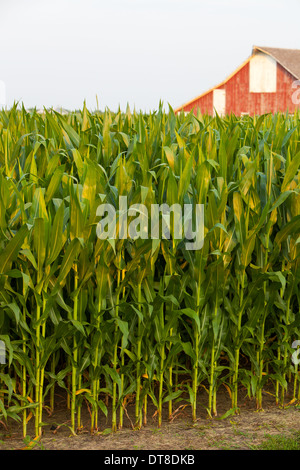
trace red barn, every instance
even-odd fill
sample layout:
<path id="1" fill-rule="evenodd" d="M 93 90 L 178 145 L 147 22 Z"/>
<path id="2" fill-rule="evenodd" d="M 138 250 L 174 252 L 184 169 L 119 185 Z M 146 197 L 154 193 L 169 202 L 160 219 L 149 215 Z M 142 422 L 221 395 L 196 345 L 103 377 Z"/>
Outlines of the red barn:
<path id="1" fill-rule="evenodd" d="M 193 108 L 195 115 L 198 109 L 204 114 L 214 115 L 216 111 L 220 115 L 230 114 L 241 115 L 245 114 L 254 115 L 280 111 L 292 113 L 300 107 L 300 57 L 300 50 L 284 49 L 254 46 L 251 56 L 243 63 L 228 77 L 224 81 L 179 107 L 175 111 L 190 112 Z"/>

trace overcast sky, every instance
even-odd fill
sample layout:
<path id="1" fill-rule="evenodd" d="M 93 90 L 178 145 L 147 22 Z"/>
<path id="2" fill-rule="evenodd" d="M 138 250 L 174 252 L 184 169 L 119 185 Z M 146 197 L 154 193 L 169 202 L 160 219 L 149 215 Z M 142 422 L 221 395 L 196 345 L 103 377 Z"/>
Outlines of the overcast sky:
<path id="1" fill-rule="evenodd" d="M 222 81 L 249 56 L 254 45 L 300 49 L 300 0 L 99 0 L 0 0 L 0 81 L 5 83 L 7 107 L 10 107 L 14 100 L 23 102 L 26 107 L 60 106 L 70 109 L 81 108 L 85 99 L 90 109 L 96 109 L 98 96 L 99 108 L 124 109 L 127 103 L 138 110 L 148 111 L 157 108 L 160 99 L 175 108 Z"/>

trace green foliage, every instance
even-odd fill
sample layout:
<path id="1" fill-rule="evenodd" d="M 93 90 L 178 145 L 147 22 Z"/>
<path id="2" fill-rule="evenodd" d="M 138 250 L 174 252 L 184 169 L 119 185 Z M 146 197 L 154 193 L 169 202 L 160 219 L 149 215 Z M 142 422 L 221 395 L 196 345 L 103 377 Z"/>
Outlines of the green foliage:
<path id="1" fill-rule="evenodd" d="M 270 435 L 266 438 L 262 444 L 255 446 L 251 446 L 251 450 L 300 450 L 300 436 L 298 431 L 294 436 L 288 436 L 280 435 L 270 436 Z"/>
<path id="2" fill-rule="evenodd" d="M 65 115 L 50 111 L 40 114 L 14 108 L 0 111 L 0 339 L 6 344 L 7 364 L 0 366 L 0 419 L 23 419 L 24 437 L 31 413 L 35 415 L 36 436 L 41 433 L 43 404 L 54 406 L 54 387 L 60 387 L 66 392 L 73 433 L 81 426 L 81 407 L 84 400 L 91 409 L 91 430 L 99 429 L 98 416 L 107 415 L 107 396 L 112 402 L 112 431 L 123 425 L 123 415 L 131 395 L 135 396 L 135 428 L 147 421 L 147 401 L 149 397 L 157 409 L 159 426 L 162 421 L 162 405 L 167 404 L 170 418 L 177 403 L 191 403 L 193 419 L 197 420 L 197 400 L 200 385 L 208 390 L 208 402 L 203 403 L 210 416 L 217 414 L 217 390 L 224 383 L 232 399 L 230 412 L 238 412 L 238 388 L 242 385 L 251 397 L 256 397 L 258 409 L 262 407 L 262 389 L 273 382 L 277 402 L 283 404 L 288 384 L 293 382 L 294 400 L 299 399 L 298 367 L 291 362 L 292 342 L 299 337 L 299 263 L 300 207 L 299 184 L 300 146 L 299 115 L 229 116 L 223 118 L 163 111 L 162 107 L 147 115 L 133 111 L 92 113 L 84 107 L 82 111 Z M 171 239 L 150 240 L 123 238 L 100 240 L 96 236 L 97 208 L 103 202 L 113 204 L 119 217 L 118 198 L 123 195 L 128 196 L 128 204 L 144 203 L 149 211 L 152 204 L 204 204 L 205 223 L 203 248 L 188 252 L 183 241 L 175 237 L 171 226 Z"/>

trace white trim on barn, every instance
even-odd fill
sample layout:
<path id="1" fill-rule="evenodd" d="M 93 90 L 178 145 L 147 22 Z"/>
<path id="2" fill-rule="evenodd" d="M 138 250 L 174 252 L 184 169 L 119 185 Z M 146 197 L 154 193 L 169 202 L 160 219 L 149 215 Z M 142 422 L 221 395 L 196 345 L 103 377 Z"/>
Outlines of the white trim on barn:
<path id="1" fill-rule="evenodd" d="M 249 76 L 249 93 L 275 93 L 277 88 L 277 63 L 275 59 L 268 55 L 262 52 L 256 52 L 254 56 L 250 59 Z"/>

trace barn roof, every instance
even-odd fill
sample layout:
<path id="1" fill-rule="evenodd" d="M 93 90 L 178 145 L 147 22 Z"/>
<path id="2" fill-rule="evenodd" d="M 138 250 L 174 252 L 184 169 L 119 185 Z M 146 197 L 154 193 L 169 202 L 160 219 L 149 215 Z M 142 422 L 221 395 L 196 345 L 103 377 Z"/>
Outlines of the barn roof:
<path id="1" fill-rule="evenodd" d="M 256 51 L 261 51 L 271 56 L 272 57 L 289 72 L 296 78 L 300 80 L 300 50 L 296 49 L 271 48 L 270 47 L 253 46 L 253 54 Z"/>
<path id="2" fill-rule="evenodd" d="M 201 98 L 215 89 L 225 84 L 234 75 L 249 62 L 254 55 L 256 51 L 261 51 L 271 56 L 281 65 L 296 78 L 300 80 L 300 50 L 296 49 L 270 48 L 270 47 L 253 46 L 252 55 L 247 58 L 237 69 L 226 78 L 222 82 L 197 96 L 180 106 L 173 111 L 177 112 L 183 109 L 183 107 L 188 105 Z"/>

